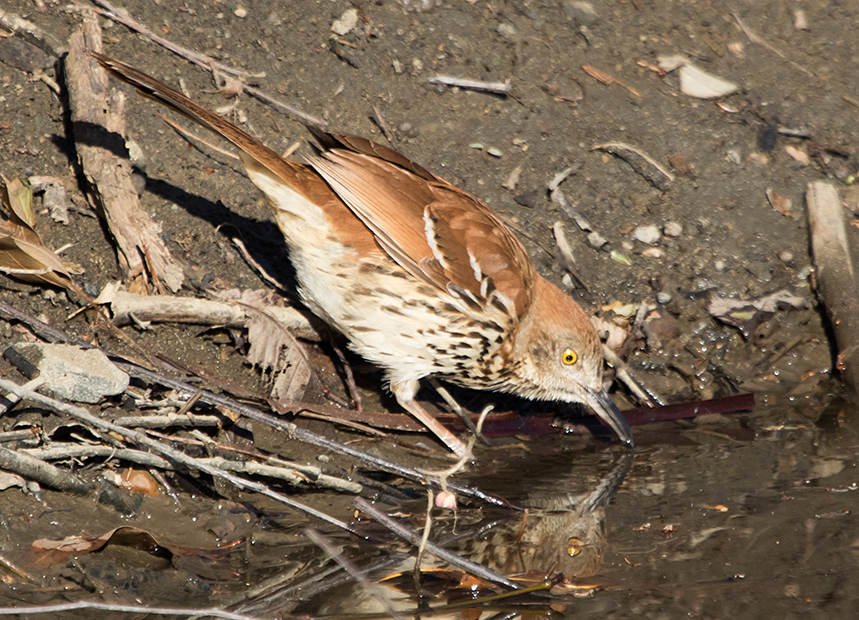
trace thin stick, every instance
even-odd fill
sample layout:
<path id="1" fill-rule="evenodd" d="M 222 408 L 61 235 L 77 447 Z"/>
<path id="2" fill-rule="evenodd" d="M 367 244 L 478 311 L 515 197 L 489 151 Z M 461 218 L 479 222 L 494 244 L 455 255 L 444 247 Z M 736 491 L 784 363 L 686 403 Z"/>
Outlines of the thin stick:
<path id="1" fill-rule="evenodd" d="M 442 85 L 486 92 L 490 92 L 495 94 L 506 95 L 510 93 L 512 89 L 510 83 L 500 82 L 491 82 L 446 76 L 438 75 L 428 78 L 429 83 Z"/>
<path id="2" fill-rule="evenodd" d="M 441 560 L 446 562 L 481 579 L 501 585 L 514 590 L 523 587 L 486 567 L 466 559 L 432 542 L 427 542 L 426 547 L 427 551 Z M 359 497 L 354 500 L 353 505 L 402 538 L 417 546 L 422 538 L 414 532 L 375 508 L 365 499 Z"/>
<path id="3" fill-rule="evenodd" d="M 162 615 L 215 617 L 229 620 L 259 620 L 259 618 L 230 612 L 217 608 L 199 609 L 177 608 L 162 608 L 156 607 L 113 604 L 86 601 L 50 605 L 30 606 L 0 607 L 0 615 L 24 616 L 34 614 L 55 613 L 76 610 L 91 610 L 108 611 L 131 614 L 145 614 Z"/>
<path id="4" fill-rule="evenodd" d="M 0 470 L 10 471 L 30 480 L 60 491 L 69 492 L 82 495 L 87 493 L 92 489 L 93 485 L 77 476 L 47 463 L 35 457 L 20 451 L 16 451 L 0 446 Z"/>
<path id="5" fill-rule="evenodd" d="M 423 596 L 422 586 L 420 578 L 421 574 L 421 567 L 425 550 L 428 542 L 432 524 L 432 511 L 434 507 L 434 501 L 435 495 L 431 488 L 427 490 L 427 507 L 423 531 L 415 558 L 415 562 L 413 572 L 413 580 L 418 598 Z"/>
<path id="6" fill-rule="evenodd" d="M 122 24 L 181 57 L 210 71 L 214 68 L 222 72 L 241 78 L 254 78 L 265 77 L 264 73 L 254 74 L 227 66 L 217 62 L 209 56 L 190 50 L 161 37 L 156 34 L 130 16 L 128 12 L 114 6 L 106 0 L 93 0 L 95 4 L 106 10 L 93 9 L 97 14 Z"/>
<path id="7" fill-rule="evenodd" d="M 753 42 L 763 46 L 777 55 L 782 58 L 788 60 L 791 65 L 813 78 L 818 79 L 816 75 L 806 68 L 798 63 L 788 58 L 786 54 L 765 40 L 750 29 L 734 10 L 732 14 L 740 27 L 752 43 Z"/>
<path id="8" fill-rule="evenodd" d="M 217 152 L 218 153 L 234 160 L 239 160 L 240 158 L 234 153 L 220 148 L 216 146 L 187 129 L 158 112 L 156 113 L 161 119 L 184 137 L 190 141 L 195 141 L 200 143 Z"/>
<path id="9" fill-rule="evenodd" d="M 114 20 L 139 33 L 172 52 L 212 73 L 216 70 L 245 79 L 265 77 L 265 73 L 254 74 L 229 67 L 217 62 L 209 56 L 188 49 L 171 42 L 157 35 L 134 19 L 126 12 L 115 7 L 105 0 L 93 0 L 107 10 L 87 8 L 104 17 Z M 281 102 L 253 87 L 244 84 L 243 91 L 268 104 L 281 109 L 305 122 L 324 129 L 327 125 L 326 121 L 305 113 L 294 107 Z"/>
<path id="10" fill-rule="evenodd" d="M 628 386 L 631 391 L 639 398 L 642 403 L 649 406 L 652 404 L 651 399 L 660 405 L 664 405 L 665 403 L 661 396 L 643 386 L 633 375 L 630 367 L 617 356 L 610 348 L 603 344 L 602 347 L 605 360 L 616 369 L 618 379 Z"/>
<path id="11" fill-rule="evenodd" d="M 395 610 L 391 601 L 380 586 L 372 583 L 364 572 L 357 568 L 344 554 L 339 552 L 329 540 L 319 532 L 307 527 L 304 532 L 307 537 L 324 551 L 382 605 L 388 614 L 395 620 L 405 620 L 405 617 Z"/>
<path id="12" fill-rule="evenodd" d="M 398 147 L 398 142 L 395 136 L 388 127 L 377 105 L 372 108 L 375 115 L 375 119 L 379 127 L 382 131 L 389 143 L 396 148 Z"/>

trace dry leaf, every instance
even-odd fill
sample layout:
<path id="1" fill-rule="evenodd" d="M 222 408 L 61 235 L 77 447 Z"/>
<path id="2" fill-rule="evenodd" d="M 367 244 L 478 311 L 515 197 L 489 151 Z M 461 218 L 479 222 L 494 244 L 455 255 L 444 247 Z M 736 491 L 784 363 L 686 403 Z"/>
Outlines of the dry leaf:
<path id="1" fill-rule="evenodd" d="M 270 397 L 276 400 L 301 400 L 312 377 L 312 371 L 302 346 L 286 328 L 271 317 L 261 312 L 255 314 L 248 322 L 248 338 L 250 345 L 248 359 L 254 366 L 258 366 L 265 372 L 271 371 L 276 376 Z"/>
<path id="2" fill-rule="evenodd" d="M 789 217 L 791 215 L 792 201 L 788 198 L 769 188 L 766 191 L 766 196 L 772 207 L 781 213 L 781 214 Z"/>
<path id="3" fill-rule="evenodd" d="M 758 325 L 772 317 L 775 312 L 780 309 L 804 309 L 811 306 L 805 299 L 792 294 L 785 290 L 781 290 L 762 298 L 751 300 L 741 300 L 721 298 L 715 295 L 711 295 L 708 310 L 709 314 L 724 323 L 739 328 L 745 338 L 749 338 L 754 332 Z"/>
<path id="4" fill-rule="evenodd" d="M 60 258 L 46 247 L 39 236 L 32 227 L 33 218 L 32 205 L 32 194 L 29 188 L 17 178 L 10 182 L 0 176 L 0 199 L 6 219 L 0 219 L 0 271 L 25 281 L 47 283 L 66 288 L 71 284 L 68 271 Z"/>

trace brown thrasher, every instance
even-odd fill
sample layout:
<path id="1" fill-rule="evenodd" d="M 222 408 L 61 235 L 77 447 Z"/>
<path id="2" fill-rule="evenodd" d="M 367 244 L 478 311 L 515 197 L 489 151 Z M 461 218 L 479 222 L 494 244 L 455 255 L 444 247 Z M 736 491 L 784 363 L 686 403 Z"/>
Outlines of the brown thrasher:
<path id="1" fill-rule="evenodd" d="M 506 392 L 526 398 L 587 404 L 629 447 L 634 445 L 631 429 L 602 386 L 602 356 L 599 338 L 586 313 L 570 298 L 538 274 L 524 247 L 500 218 L 483 203 L 392 150 L 359 137 L 308 127 L 320 144 L 306 164 L 285 160 L 253 137 L 163 83 L 123 63 L 93 51 L 92 56 L 112 75 L 235 144 L 250 180 L 262 191 L 286 240 L 298 280 L 300 297 L 309 309 L 346 337 L 353 351 L 382 368 L 396 400 L 457 454 L 464 454 L 466 446 L 415 400 L 421 378 L 435 377 L 463 387 Z"/>

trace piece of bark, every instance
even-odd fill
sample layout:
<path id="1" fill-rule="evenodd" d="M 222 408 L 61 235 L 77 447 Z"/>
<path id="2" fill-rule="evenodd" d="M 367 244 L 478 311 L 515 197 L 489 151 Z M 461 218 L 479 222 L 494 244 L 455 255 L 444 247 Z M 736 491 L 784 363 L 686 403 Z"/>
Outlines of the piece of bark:
<path id="1" fill-rule="evenodd" d="M 89 55 L 89 51 L 102 51 L 101 31 L 96 17 L 86 13 L 82 25 L 71 36 L 69 53 L 64 62 L 77 155 L 95 201 L 117 243 L 119 261 L 127 278 L 152 285 L 160 292 L 179 290 L 184 280 L 183 269 L 172 256 L 161 238 L 161 229 L 140 206 L 131 178 L 132 166 L 127 157 L 119 157 L 114 153 L 125 153 L 124 95 L 115 90 L 109 93 L 108 76 Z"/>
<path id="2" fill-rule="evenodd" d="M 230 327 L 245 327 L 252 314 L 252 310 L 239 303 L 173 296 L 147 296 L 120 291 L 115 294 L 111 304 L 115 325 L 126 325 L 135 322 L 156 322 L 189 323 L 203 325 L 220 325 Z M 259 309 L 272 316 L 295 336 L 313 342 L 320 342 L 327 338 L 320 330 L 325 329 L 311 322 L 295 308 L 276 306 L 261 306 Z"/>
<path id="3" fill-rule="evenodd" d="M 816 181 L 809 184 L 806 196 L 813 257 L 816 271 L 817 294 L 826 311 L 836 339 L 838 350 L 837 367 L 855 394 L 859 394 L 859 286 L 853 266 L 843 220 L 841 202 L 837 191 L 833 185 L 824 181 Z"/>

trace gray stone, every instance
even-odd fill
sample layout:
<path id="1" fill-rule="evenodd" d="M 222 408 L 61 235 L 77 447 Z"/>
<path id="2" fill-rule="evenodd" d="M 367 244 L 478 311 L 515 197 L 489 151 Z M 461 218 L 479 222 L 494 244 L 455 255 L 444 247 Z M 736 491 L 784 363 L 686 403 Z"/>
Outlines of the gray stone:
<path id="1" fill-rule="evenodd" d="M 591 2 L 577 0 L 566 3 L 564 10 L 567 15 L 585 26 L 592 26 L 600 19 Z"/>
<path id="2" fill-rule="evenodd" d="M 648 245 L 655 245 L 661 238 L 661 233 L 658 227 L 654 225 L 638 226 L 633 232 L 633 238 Z"/>
<path id="3" fill-rule="evenodd" d="M 683 230 L 682 226 L 678 223 L 673 221 L 668 221 L 664 226 L 664 234 L 669 237 L 678 237 L 682 235 Z"/>
<path id="4" fill-rule="evenodd" d="M 592 232 L 588 234 L 587 239 L 588 243 L 595 249 L 600 249 L 609 242 L 597 232 Z"/>
<path id="5" fill-rule="evenodd" d="M 75 402 L 94 404 L 100 402 L 104 397 L 120 394 L 129 386 L 129 376 L 112 364 L 102 352 L 96 349 L 83 349 L 75 346 L 59 344 L 24 343 L 15 345 L 16 350 L 33 362 L 38 368 L 40 373 L 39 377 L 44 379 L 46 387 L 58 398 Z"/>

